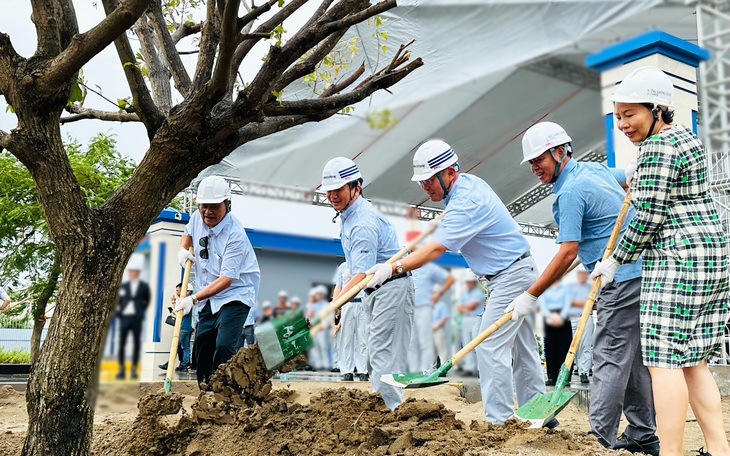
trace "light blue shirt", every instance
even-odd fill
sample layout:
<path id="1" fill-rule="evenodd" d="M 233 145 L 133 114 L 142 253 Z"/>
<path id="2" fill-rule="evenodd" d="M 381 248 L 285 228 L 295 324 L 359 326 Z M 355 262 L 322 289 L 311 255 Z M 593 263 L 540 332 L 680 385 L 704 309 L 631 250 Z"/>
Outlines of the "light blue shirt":
<path id="1" fill-rule="evenodd" d="M 465 305 L 471 302 L 477 301 L 477 306 L 473 310 L 469 311 L 463 313 L 464 316 L 477 316 L 483 313 L 484 298 L 484 294 L 478 285 L 473 288 L 462 295 L 460 303 L 461 305 Z"/>
<path id="2" fill-rule="evenodd" d="M 347 268 L 347 262 L 342 262 L 338 267 L 334 277 L 333 278 L 333 284 L 341 286 L 339 287 L 344 287 L 345 283 L 347 283 L 343 281 L 343 276 L 344 272 Z M 359 298 L 361 299 L 365 297 L 365 293 L 362 289 L 358 294 L 353 297 L 355 298 Z"/>
<path id="3" fill-rule="evenodd" d="M 568 312 L 569 318 L 580 317 L 582 313 L 582 307 L 576 307 L 572 305 L 572 302 L 578 300 L 586 300 L 590 292 L 592 285 L 592 281 L 586 281 L 585 283 L 581 284 L 574 282 L 565 285 L 567 294 L 570 301 L 570 308 Z"/>
<path id="4" fill-rule="evenodd" d="M 4 300 L 3 301 L 10 298 L 9 296 L 3 287 L 0 287 L 0 299 Z"/>
<path id="5" fill-rule="evenodd" d="M 353 276 L 359 273 L 364 273 L 376 264 L 385 262 L 400 250 L 395 231 L 391 224 L 378 213 L 370 202 L 360 195 L 347 209 L 342 212 L 341 239 L 346 261 L 350 267 L 350 271 Z"/>
<path id="6" fill-rule="evenodd" d="M 448 271 L 430 262 L 428 262 L 419 268 L 412 271 L 414 280 L 415 290 L 415 306 L 432 306 L 431 296 L 434 294 L 434 285 L 439 284 L 443 284 L 447 279 L 449 275 Z"/>
<path id="7" fill-rule="evenodd" d="M 593 269 L 597 261 L 601 259 L 626 193 L 619 183 L 625 180 L 624 171 L 619 169 L 610 169 L 603 164 L 586 162 L 581 162 L 571 159 L 565 166 L 551 190 L 557 195 L 553 207 L 553 215 L 560 229 L 555 243 L 574 241 L 579 242 L 578 255 L 582 263 L 590 273 Z M 633 264 L 626 264 L 619 267 L 615 275 L 616 282 L 626 281 L 641 276 L 641 259 Z M 626 216 L 622 229 L 622 234 L 635 214 L 635 209 L 631 206 Z"/>
<path id="8" fill-rule="evenodd" d="M 200 290 L 220 277 L 224 276 L 232 279 L 230 286 L 209 298 L 212 313 L 217 313 L 224 304 L 234 301 L 240 301 L 250 307 L 257 301 L 260 279 L 260 272 L 257 260 L 252 246 L 241 223 L 231 213 L 227 214 L 215 227 L 211 228 L 204 224 L 199 212 L 194 212 L 185 228 L 184 234 L 192 237 L 193 244 L 195 251 L 195 280 L 196 290 Z M 201 258 L 200 253 L 205 248 L 200 245 L 199 239 L 208 236 L 208 259 Z M 200 306 L 205 302 L 201 301 Z"/>
<path id="9" fill-rule="evenodd" d="M 460 174 L 454 184 L 448 196 L 445 200 L 446 208 L 439 227 L 434 235 L 434 239 L 453 252 L 460 250 L 471 270 L 478 276 L 493 275 L 503 271 L 530 249 L 529 243 L 522 234 L 521 229 L 509 213 L 507 208 L 487 183 L 480 178 L 467 174 Z"/>
<path id="10" fill-rule="evenodd" d="M 546 316 L 553 312 L 559 312 L 562 318 L 566 320 L 570 305 L 570 300 L 565 287 L 562 285 L 558 285 L 549 287 L 538 299 L 537 304 L 540 308 L 541 315 Z"/>
<path id="11" fill-rule="evenodd" d="M 437 323 L 443 318 L 450 318 L 450 313 L 447 304 L 440 300 L 434 305 L 433 314 L 433 324 Z"/>

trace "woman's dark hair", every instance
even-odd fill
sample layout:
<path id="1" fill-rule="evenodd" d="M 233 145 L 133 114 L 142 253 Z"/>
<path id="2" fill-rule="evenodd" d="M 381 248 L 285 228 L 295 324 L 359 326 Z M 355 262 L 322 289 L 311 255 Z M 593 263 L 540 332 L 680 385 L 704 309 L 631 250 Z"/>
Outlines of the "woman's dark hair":
<path id="1" fill-rule="evenodd" d="M 674 119 L 674 112 L 671 108 L 660 106 L 656 106 L 658 108 L 661 110 L 661 118 L 664 123 L 668 124 L 672 124 Z M 646 107 L 651 111 L 655 108 L 654 104 L 650 103 L 642 103 L 642 105 Z"/>

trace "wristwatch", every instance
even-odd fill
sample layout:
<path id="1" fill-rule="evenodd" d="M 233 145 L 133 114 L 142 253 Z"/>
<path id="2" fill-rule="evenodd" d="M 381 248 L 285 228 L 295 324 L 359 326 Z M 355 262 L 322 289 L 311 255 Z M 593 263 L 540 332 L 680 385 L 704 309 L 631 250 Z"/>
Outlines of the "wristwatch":
<path id="1" fill-rule="evenodd" d="M 402 264 L 399 260 L 398 262 L 395 262 L 395 270 L 396 274 L 402 274 L 404 271 L 404 269 Z"/>

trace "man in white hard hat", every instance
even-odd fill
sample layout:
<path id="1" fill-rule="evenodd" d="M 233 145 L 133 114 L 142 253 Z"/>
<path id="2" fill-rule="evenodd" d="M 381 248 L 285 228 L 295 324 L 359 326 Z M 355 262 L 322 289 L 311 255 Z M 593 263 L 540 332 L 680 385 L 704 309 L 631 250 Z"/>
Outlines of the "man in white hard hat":
<path id="1" fill-rule="evenodd" d="M 588 281 L 589 273 L 582 264 L 576 268 L 576 281 L 565 285 L 567 294 L 570 301 L 570 307 L 568 313 L 568 318 L 570 319 L 572 332 L 575 333 L 580 319 L 585 302 L 589 295 L 592 283 Z M 591 313 L 589 317 L 579 344 L 575 358 L 575 364 L 580 378 L 580 382 L 584 384 L 589 383 L 589 374 L 592 368 L 592 355 L 595 327 L 595 322 Z"/>
<path id="2" fill-rule="evenodd" d="M 328 330 L 323 329 L 314 336 L 313 345 L 309 352 L 309 363 L 314 369 L 321 370 L 328 370 L 333 366 L 330 357 L 330 336 Z M 328 304 L 328 291 L 326 287 L 322 285 L 317 285 L 310 290 L 311 301 L 309 305 L 309 318 L 313 317 Z M 323 322 L 323 328 L 329 328 L 332 317 L 328 315 Z"/>
<path id="3" fill-rule="evenodd" d="M 478 277 L 472 272 L 467 270 L 464 280 L 465 287 L 465 291 L 461 296 L 458 304 L 454 309 L 461 314 L 461 335 L 460 333 L 461 346 L 466 346 L 478 333 L 484 308 L 484 294 L 481 289 L 477 286 Z M 477 371 L 477 362 L 474 353 L 468 353 L 463 359 L 460 365 L 463 371 L 468 375 L 475 375 Z"/>
<path id="4" fill-rule="evenodd" d="M 199 311 L 199 320 L 196 337 L 197 378 L 200 385 L 207 382 L 210 376 L 219 365 L 226 362 L 238 350 L 243 327 L 251 308 L 257 300 L 260 278 L 259 266 L 252 246 L 241 223 L 231 213 L 231 190 L 226 180 L 219 176 L 208 176 L 200 182 L 197 194 L 198 211 L 192 215 L 181 238 L 181 246 L 178 256 L 180 264 L 184 267 L 187 259 L 194 261 L 196 294 L 183 298 L 174 311 L 183 310 L 186 315 L 197 304 Z M 189 247 L 195 247 L 195 256 L 188 252 Z"/>
<path id="5" fill-rule="evenodd" d="M 118 354 L 119 370 L 115 378 L 120 379 L 125 379 L 125 363 L 126 343 L 131 332 L 133 346 L 131 372 L 131 379 L 138 379 L 137 367 L 141 345 L 141 332 L 146 310 L 150 301 L 150 290 L 148 284 L 140 280 L 141 266 L 137 260 L 131 260 L 126 269 L 128 280 L 121 285 L 119 292 L 120 298 L 118 302 L 117 311 L 120 325 L 119 330 L 119 349 Z"/>
<path id="6" fill-rule="evenodd" d="M 531 126 L 522 138 L 523 159 L 521 163 L 529 163 L 533 172 L 542 183 L 553 183 L 552 191 L 556 194 L 552 212 L 560 230 L 556 240 L 560 248 L 540 277 L 510 305 L 514 318 L 521 318 L 533 310 L 535 299 L 563 276 L 577 255 L 587 270 L 591 271 L 603 254 L 625 195 L 624 186 L 629 179 L 624 170 L 610 169 L 602 164 L 576 161 L 572 157 L 571 139 L 560 125 L 550 122 L 544 122 Z M 616 275 L 616 282 L 606 286 L 596 301 L 598 314 L 593 353 L 594 371 L 589 418 L 592 433 L 607 448 L 623 448 L 655 455 L 659 454 L 650 377 L 647 368 L 643 366 L 640 344 L 639 301 L 641 290 L 641 261 L 620 267 Z M 618 425 L 623 410 L 629 424 L 621 437 L 617 439 Z M 636 212 L 631 207 L 623 227 L 624 231 Z"/>
<path id="7" fill-rule="evenodd" d="M 479 328 L 480 332 L 500 318 L 507 305 L 533 282 L 537 275 L 537 267 L 530 253 L 530 247 L 519 226 L 511 217 L 506 207 L 487 183 L 475 176 L 459 172 L 458 157 L 450 145 L 441 140 L 429 140 L 419 146 L 414 155 L 412 181 L 418 182 L 432 201 L 444 201 L 446 208 L 440 224 L 433 236 L 434 240 L 425 244 L 403 260 L 392 265 L 380 264 L 370 270 L 375 274 L 370 285 L 381 283 L 392 275 L 415 269 L 437 258 L 447 250 L 461 252 L 472 271 L 484 279 L 489 294 Z M 502 423 L 513 415 L 514 407 L 513 383 L 516 389 L 518 402 L 521 406 L 535 395 L 545 391 L 537 345 L 532 324 L 528 319 L 507 323 L 491 335 L 488 341 L 479 345 L 476 351 L 486 421 L 493 423 Z"/>
<path id="8" fill-rule="evenodd" d="M 366 294 L 362 291 L 341 308 L 341 313 L 336 338 L 338 346 L 338 365 L 344 381 L 353 381 L 356 370 L 361 377 L 367 371 L 366 347 L 364 317 L 362 309 L 363 298 Z M 351 275 L 346 262 L 342 262 L 338 267 L 333 280 L 335 287 L 333 291 L 333 296 L 340 296 L 343 284 L 349 282 Z"/>
<path id="9" fill-rule="evenodd" d="M 445 269 L 433 263 L 427 263 L 426 265 L 413 271 L 415 291 L 414 323 L 408 360 L 409 366 L 409 371 L 426 371 L 432 368 L 435 358 L 433 332 L 432 327 L 434 305 L 451 286 L 454 281 L 453 276 Z M 435 292 L 434 287 L 438 287 Z"/>
<path id="10" fill-rule="evenodd" d="M 362 195 L 362 176 L 358 167 L 352 160 L 342 157 L 338 157 L 329 161 L 323 169 L 321 190 L 327 192 L 327 197 L 336 212 L 336 217 L 341 215 L 341 237 L 344 254 L 352 276 L 349 281 L 343 284 L 342 293 L 346 292 L 365 278 L 368 270 L 377 263 L 386 261 L 400 250 L 394 228 Z M 414 300 L 414 285 L 409 273 L 399 271 L 380 283 L 367 290 L 364 304 L 368 333 L 368 371 L 372 388 L 382 396 L 386 405 L 392 410 L 403 401 L 402 389 L 380 382 L 380 375 L 407 372 L 407 355 L 411 334 Z"/>

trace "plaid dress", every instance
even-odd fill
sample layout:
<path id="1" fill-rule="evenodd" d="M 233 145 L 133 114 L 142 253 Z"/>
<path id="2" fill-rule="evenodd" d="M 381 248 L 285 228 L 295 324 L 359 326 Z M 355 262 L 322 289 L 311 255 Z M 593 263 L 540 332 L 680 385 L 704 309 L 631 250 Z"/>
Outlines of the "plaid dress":
<path id="1" fill-rule="evenodd" d="M 676 368 L 693 366 L 720 354 L 724 328 L 730 312 L 728 305 L 728 272 L 725 239 L 708 187 L 707 170 L 703 146 L 690 129 L 672 126 L 642 142 L 637 159 L 638 167 L 631 186 L 632 200 L 636 208 L 636 215 L 620 240 L 613 255 L 621 264 L 633 262 L 643 253 L 642 288 L 640 303 L 641 337 L 644 365 L 653 367 Z"/>

